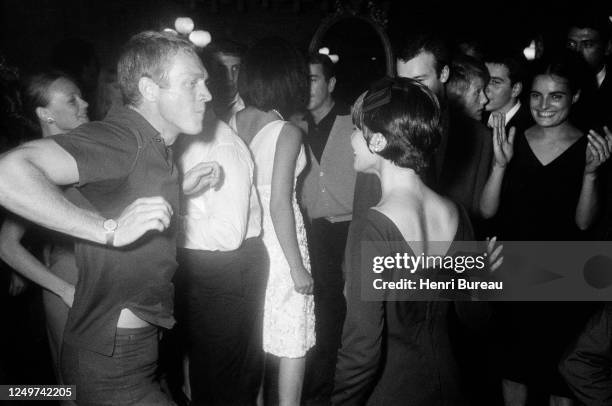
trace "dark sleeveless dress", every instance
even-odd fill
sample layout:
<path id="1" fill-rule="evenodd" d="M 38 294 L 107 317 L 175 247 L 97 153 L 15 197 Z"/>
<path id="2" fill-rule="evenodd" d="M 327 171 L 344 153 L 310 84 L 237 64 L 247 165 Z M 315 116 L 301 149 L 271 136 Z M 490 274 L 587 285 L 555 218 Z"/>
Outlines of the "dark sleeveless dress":
<path id="1" fill-rule="evenodd" d="M 585 239 L 575 222 L 575 213 L 582 185 L 587 137 L 583 136 L 570 145 L 562 154 L 546 165 L 541 163 L 532 150 L 524 134 L 517 134 L 514 155 L 503 181 L 498 214 L 495 219 L 496 233 L 501 241 L 575 241 Z M 581 329 L 595 306 L 587 303 L 543 302 L 509 302 L 496 304 L 501 372 L 504 378 L 526 384 L 543 393 L 572 397 L 557 370 L 557 365 L 566 348 Z"/>
<path id="2" fill-rule="evenodd" d="M 449 316 L 456 304 L 448 301 L 422 302 L 400 300 L 364 301 L 361 297 L 361 268 L 362 242 L 373 243 L 374 250 L 365 255 L 387 256 L 398 252 L 413 255 L 411 249 L 394 223 L 385 215 L 371 208 L 364 216 L 354 219 L 353 230 L 358 230 L 349 236 L 345 258 L 347 307 L 347 314 L 343 330 L 342 345 L 339 351 L 332 401 L 333 405 L 350 405 L 457 406 L 467 404 L 459 388 L 459 372 L 451 344 Z M 461 208 L 459 223 L 454 241 L 469 241 L 473 239 L 473 232 L 465 209 Z"/>

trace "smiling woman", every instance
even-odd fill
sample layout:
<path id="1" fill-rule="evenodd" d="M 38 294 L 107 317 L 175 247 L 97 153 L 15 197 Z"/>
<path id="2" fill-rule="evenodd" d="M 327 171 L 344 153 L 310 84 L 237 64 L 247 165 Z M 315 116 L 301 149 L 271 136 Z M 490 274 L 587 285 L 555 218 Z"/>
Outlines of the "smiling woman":
<path id="1" fill-rule="evenodd" d="M 38 284 L 44 289 L 43 298 L 48 338 L 55 372 L 58 383 L 62 383 L 59 371 L 59 353 L 69 308 L 72 304 L 74 296 L 74 289 L 78 276 L 73 250 L 73 242 L 69 239 L 53 234 L 52 241 L 46 240 L 44 264 L 24 247 L 21 241 L 27 229 L 21 219 L 12 216 L 6 218 L 0 230 L 0 258 L 20 274 Z M 28 79 L 22 93 L 25 114 L 38 123 L 41 134 L 44 137 L 65 133 L 89 121 L 87 113 L 88 103 L 81 98 L 81 92 L 71 79 L 61 72 L 45 72 L 34 75 Z M 66 191 L 66 197 L 75 198 L 78 193 L 72 188 Z"/>
<path id="2" fill-rule="evenodd" d="M 571 123 L 572 111 L 580 97 L 579 62 L 574 55 L 562 54 L 540 62 L 536 65 L 530 91 L 529 104 L 535 124 L 522 133 L 517 133 L 513 127 L 506 135 L 503 113 L 493 113 L 493 135 L 495 156 L 492 170 L 481 199 L 481 210 L 484 217 L 496 215 L 497 233 L 503 240 L 525 241 L 574 241 L 585 238 L 583 232 L 591 226 L 599 208 L 599 198 L 596 186 L 599 166 L 609 158 L 612 145 L 612 134 L 607 130 L 605 138 L 593 132 L 586 136 Z M 537 304 L 533 303 L 516 304 L 500 309 L 500 335 L 503 339 L 502 372 L 506 400 L 517 397 L 527 399 L 527 388 L 535 388 L 551 396 L 551 403 L 572 397 L 556 370 L 556 366 L 566 346 L 587 318 L 590 307 L 575 302 L 569 308 L 560 303 Z M 527 343 L 521 339 L 527 332 L 531 338 Z"/>

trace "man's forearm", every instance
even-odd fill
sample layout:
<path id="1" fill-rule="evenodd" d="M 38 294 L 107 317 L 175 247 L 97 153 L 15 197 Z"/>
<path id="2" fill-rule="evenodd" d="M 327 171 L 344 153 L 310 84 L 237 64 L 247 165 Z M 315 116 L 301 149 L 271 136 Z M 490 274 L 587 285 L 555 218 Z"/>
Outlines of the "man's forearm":
<path id="1" fill-rule="evenodd" d="M 60 189 L 47 174 L 45 170 L 34 162 L 27 148 L 21 148 L 0 157 L 0 204 L 19 215 L 41 226 L 73 236 L 95 242 L 105 243 L 105 233 L 102 224 L 104 220 L 99 214 L 77 207 L 66 198 Z"/>

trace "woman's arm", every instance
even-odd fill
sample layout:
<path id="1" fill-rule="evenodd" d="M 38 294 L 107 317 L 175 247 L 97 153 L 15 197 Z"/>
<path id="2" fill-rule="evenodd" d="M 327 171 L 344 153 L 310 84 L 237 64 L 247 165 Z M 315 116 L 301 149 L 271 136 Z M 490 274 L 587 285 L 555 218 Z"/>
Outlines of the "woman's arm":
<path id="1" fill-rule="evenodd" d="M 359 218 L 354 221 L 349 230 L 348 244 L 346 252 L 345 271 L 345 294 L 347 306 L 347 312 L 343 327 L 341 347 L 338 351 L 338 357 L 336 365 L 334 389 L 332 400 L 333 405 L 362 405 L 366 403 L 371 394 L 381 367 L 382 346 L 385 318 L 385 305 L 382 299 L 375 301 L 362 301 L 362 283 L 370 278 L 363 278 L 363 272 L 370 274 L 372 268 L 364 264 L 372 264 L 373 258 L 377 256 L 388 256 L 390 252 L 377 229 L 369 220 Z"/>
<path id="2" fill-rule="evenodd" d="M 609 158 L 612 144 L 612 133 L 604 126 L 606 134 L 605 138 L 591 130 L 587 136 L 588 142 L 586 152 L 586 161 L 581 190 L 576 210 L 575 221 L 579 229 L 584 230 L 588 229 L 592 224 L 599 211 L 600 206 L 599 201 L 597 168 Z"/>
<path id="3" fill-rule="evenodd" d="M 481 215 L 485 218 L 491 218 L 496 214 L 499 207 L 502 183 L 505 173 L 506 168 L 512 158 L 514 145 L 515 133 L 515 127 L 511 128 L 507 137 L 506 136 L 504 116 L 499 113 L 493 113 L 493 156 L 491 173 L 483 189 L 480 201 L 480 209 Z"/>
<path id="4" fill-rule="evenodd" d="M 301 146 L 301 131 L 292 124 L 287 123 L 283 127 L 277 141 L 273 167 L 270 208 L 271 217 L 275 232 L 290 268 L 296 291 L 303 294 L 312 294 L 313 281 L 311 276 L 304 267 L 297 240 L 294 212 L 292 202 L 294 190 L 294 181 L 296 162 Z"/>
<path id="5" fill-rule="evenodd" d="M 21 240 L 26 230 L 25 226 L 14 218 L 9 216 L 5 220 L 0 229 L 0 256 L 8 265 L 21 274 L 44 288 L 59 296 L 71 308 L 74 297 L 74 286 L 68 283 L 55 275 L 28 251 L 21 245 Z"/>

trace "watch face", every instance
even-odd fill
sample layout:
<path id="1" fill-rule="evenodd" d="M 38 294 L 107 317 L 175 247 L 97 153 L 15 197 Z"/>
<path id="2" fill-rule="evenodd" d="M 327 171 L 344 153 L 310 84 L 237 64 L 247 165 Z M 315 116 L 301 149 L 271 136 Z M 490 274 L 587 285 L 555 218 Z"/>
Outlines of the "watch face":
<path id="1" fill-rule="evenodd" d="M 104 227 L 106 231 L 110 232 L 115 231 L 118 225 L 116 221 L 113 219 L 108 219 L 104 221 L 103 226 Z"/>

